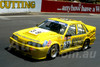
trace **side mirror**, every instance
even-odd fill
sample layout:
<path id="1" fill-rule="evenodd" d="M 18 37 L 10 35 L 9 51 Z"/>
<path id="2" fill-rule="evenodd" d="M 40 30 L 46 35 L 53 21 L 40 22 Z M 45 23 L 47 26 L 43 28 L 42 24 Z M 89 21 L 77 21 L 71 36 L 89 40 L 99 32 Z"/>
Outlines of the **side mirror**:
<path id="1" fill-rule="evenodd" d="M 38 26 L 38 24 L 35 25 Z"/>
<path id="2" fill-rule="evenodd" d="M 66 34 L 65 37 L 72 36 L 71 34 Z"/>

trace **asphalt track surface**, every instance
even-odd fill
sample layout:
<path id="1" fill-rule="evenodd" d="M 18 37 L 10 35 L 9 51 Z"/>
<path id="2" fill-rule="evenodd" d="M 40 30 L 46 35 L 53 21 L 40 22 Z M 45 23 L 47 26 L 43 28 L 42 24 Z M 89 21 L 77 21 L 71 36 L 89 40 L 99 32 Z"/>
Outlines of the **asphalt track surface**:
<path id="1" fill-rule="evenodd" d="M 98 16 L 94 15 L 96 16 L 69 16 L 61 15 L 63 16 L 57 15 L 58 16 L 49 15 L 51 16 L 47 15 L 46 16 L 42 15 L 37 15 L 39 16 L 31 15 L 27 16 L 29 15 L 25 16 L 0 16 L 0 67 L 100 67 L 100 30 L 99 32 L 100 28 L 100 18 L 99 14 Z M 92 47 L 85 51 L 75 51 L 68 54 L 62 55 L 64 56 L 59 56 L 56 58 L 52 60 L 40 60 L 40 61 L 29 58 L 16 53 L 17 52 L 11 52 L 7 51 L 7 47 L 10 45 L 9 41 L 9 37 L 12 36 L 12 33 L 18 30 L 26 28 L 33 27 L 38 23 L 39 23 L 44 20 L 50 17 L 64 17 L 72 19 L 80 20 L 87 24 L 91 25 L 96 26 L 97 30 L 96 33 L 96 40 L 94 44 L 94 45 L 90 46 Z M 67 57 L 70 55 L 74 55 L 74 57 Z M 90 54 L 92 53 L 93 55 L 91 56 Z M 78 57 L 76 56 L 78 53 Z"/>

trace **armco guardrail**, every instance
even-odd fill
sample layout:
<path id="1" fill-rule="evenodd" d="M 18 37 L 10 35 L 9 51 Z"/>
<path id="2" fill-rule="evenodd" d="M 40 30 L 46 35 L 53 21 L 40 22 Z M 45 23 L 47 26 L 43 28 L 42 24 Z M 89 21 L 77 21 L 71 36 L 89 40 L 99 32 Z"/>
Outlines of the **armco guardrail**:
<path id="1" fill-rule="evenodd" d="M 100 5 L 93 4 L 79 3 L 66 2 L 52 1 L 42 0 L 42 7 L 41 11 L 44 12 L 63 12 L 76 13 L 100 13 Z"/>
<path id="2" fill-rule="evenodd" d="M 1 15 L 3 13 L 13 13 L 26 12 L 41 12 L 41 4 L 42 0 L 0 0 L 0 11 Z"/>

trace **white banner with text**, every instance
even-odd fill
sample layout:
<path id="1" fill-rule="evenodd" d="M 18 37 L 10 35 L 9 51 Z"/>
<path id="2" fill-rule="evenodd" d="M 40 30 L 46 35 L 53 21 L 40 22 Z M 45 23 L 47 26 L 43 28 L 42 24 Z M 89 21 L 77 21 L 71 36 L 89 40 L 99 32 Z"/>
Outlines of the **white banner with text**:
<path id="1" fill-rule="evenodd" d="M 13 13 L 26 12 L 41 12 L 41 6 L 42 0 L 0 0 L 0 13 Z"/>

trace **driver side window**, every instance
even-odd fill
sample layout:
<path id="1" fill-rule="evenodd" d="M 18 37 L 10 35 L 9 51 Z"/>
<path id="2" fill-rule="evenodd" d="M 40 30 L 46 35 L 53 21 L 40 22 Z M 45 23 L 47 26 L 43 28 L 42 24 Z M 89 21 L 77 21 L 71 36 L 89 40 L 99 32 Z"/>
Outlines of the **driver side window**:
<path id="1" fill-rule="evenodd" d="M 68 30 L 67 33 L 67 35 L 76 35 L 76 26 L 75 25 L 71 25 Z"/>

